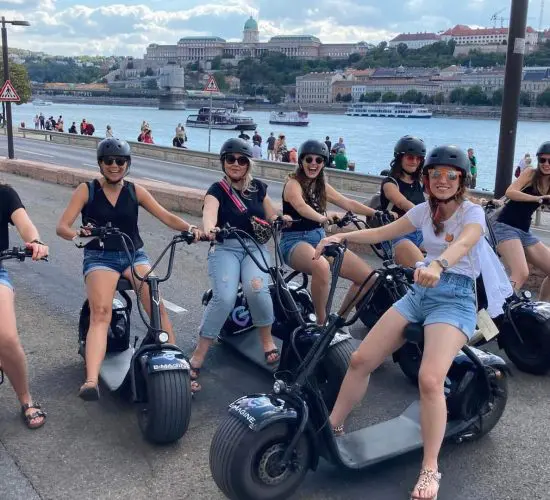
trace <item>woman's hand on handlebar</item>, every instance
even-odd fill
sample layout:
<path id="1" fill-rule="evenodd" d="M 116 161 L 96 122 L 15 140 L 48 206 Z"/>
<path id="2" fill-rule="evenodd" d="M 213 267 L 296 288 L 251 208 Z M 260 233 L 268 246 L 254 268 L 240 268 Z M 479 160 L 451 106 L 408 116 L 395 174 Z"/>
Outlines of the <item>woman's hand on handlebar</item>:
<path id="1" fill-rule="evenodd" d="M 198 227 L 194 226 L 190 226 L 188 230 L 188 231 L 193 233 L 195 238 L 194 237 L 194 242 L 197 242 L 205 239 L 205 234 Z"/>
<path id="2" fill-rule="evenodd" d="M 343 239 L 343 235 L 339 234 L 337 235 L 333 235 L 325 238 L 320 241 L 315 250 L 315 254 L 313 258 L 314 260 L 318 260 L 321 256 L 323 252 L 325 247 L 330 244 L 335 243 L 341 244 Z"/>
<path id="3" fill-rule="evenodd" d="M 26 248 L 32 251 L 32 260 L 36 261 L 47 258 L 49 254 L 49 247 L 44 244 L 36 242 L 25 243 Z"/>
<path id="4" fill-rule="evenodd" d="M 388 212 L 393 220 L 394 221 L 398 219 L 399 217 L 397 213 L 392 211 Z"/>
<path id="5" fill-rule="evenodd" d="M 91 224 L 87 224 L 86 226 L 81 226 L 77 231 L 76 237 L 77 236 L 83 237 L 87 237 L 91 236 L 91 230 L 95 227 Z"/>
<path id="6" fill-rule="evenodd" d="M 270 218 L 270 222 L 273 223 L 278 220 L 282 220 L 284 229 L 285 228 L 290 227 L 294 221 L 291 216 L 286 214 L 280 215 L 275 214 Z"/>
<path id="7" fill-rule="evenodd" d="M 204 238 L 205 238 L 210 241 L 214 241 L 216 237 L 216 234 L 220 231 L 220 227 L 205 227 L 204 234 Z"/>
<path id="8" fill-rule="evenodd" d="M 441 267 L 437 263 L 433 263 L 428 266 L 424 267 L 417 268 L 414 273 L 414 281 L 420 286 L 428 288 L 432 288 L 436 286 L 440 279 L 441 275 Z"/>

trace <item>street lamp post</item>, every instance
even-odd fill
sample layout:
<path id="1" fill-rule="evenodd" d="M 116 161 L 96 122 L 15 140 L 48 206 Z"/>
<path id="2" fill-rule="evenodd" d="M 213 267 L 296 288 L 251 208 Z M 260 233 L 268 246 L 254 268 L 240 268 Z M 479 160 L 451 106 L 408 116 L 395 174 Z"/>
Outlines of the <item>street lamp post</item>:
<path id="1" fill-rule="evenodd" d="M 8 54 L 7 33 L 6 24 L 10 24 L 18 26 L 28 26 L 31 24 L 27 21 L 20 21 L 16 20 L 8 21 L 2 15 L 1 22 L 2 54 L 3 58 L 3 75 L 5 81 L 9 80 L 9 67 Z M 8 148 L 8 155 L 9 159 L 13 159 L 14 155 L 13 132 L 12 125 L 11 102 L 7 101 L 5 102 L 6 114 L 5 118 L 6 120 Z"/>

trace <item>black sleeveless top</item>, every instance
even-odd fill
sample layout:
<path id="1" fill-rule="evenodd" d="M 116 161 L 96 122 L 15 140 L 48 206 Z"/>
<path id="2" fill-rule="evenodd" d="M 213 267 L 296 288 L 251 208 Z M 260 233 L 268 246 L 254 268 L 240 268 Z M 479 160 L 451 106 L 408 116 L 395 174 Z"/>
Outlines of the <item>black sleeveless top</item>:
<path id="1" fill-rule="evenodd" d="M 390 183 L 395 184 L 396 182 L 400 193 L 409 201 L 415 205 L 417 205 L 425 202 L 424 189 L 421 183 L 417 180 L 415 180 L 410 184 L 400 179 L 396 179 L 392 177 L 387 177 L 381 182 L 380 205 L 380 209 L 386 210 L 391 201 L 385 196 L 384 189 L 385 184 Z M 400 218 L 407 212 L 396 206 L 392 206 L 391 211 L 396 212 Z"/>
<path id="2" fill-rule="evenodd" d="M 497 219 L 497 221 L 527 232 L 529 231 L 531 223 L 531 218 L 533 214 L 541 205 L 537 202 L 522 202 L 511 200 L 509 200 L 502 209 Z M 539 194 L 532 185 L 529 185 L 522 190 L 522 192 L 531 195 L 538 196 Z"/>
<path id="3" fill-rule="evenodd" d="M 88 184 L 89 192 L 89 196 L 88 203 L 82 208 L 82 225 L 90 223 L 96 226 L 104 226 L 109 222 L 115 227 L 119 229 L 130 237 L 136 250 L 143 247 L 143 242 L 140 236 L 138 226 L 138 219 L 139 205 L 134 184 L 125 180 L 122 189 L 114 207 L 106 197 L 99 181 L 95 179 L 92 184 Z M 99 244 L 99 241 L 95 240 L 87 245 L 86 249 L 96 250 L 119 251 L 125 251 L 120 237 L 113 237 L 105 240 L 103 249 Z"/>
<path id="4" fill-rule="evenodd" d="M 287 228 L 283 228 L 283 232 L 304 231 L 308 231 L 322 227 L 323 226 L 319 223 L 310 219 L 305 218 L 296 211 L 292 204 L 284 199 L 284 187 L 283 192 L 282 207 L 284 215 L 289 215 L 293 220 L 297 221 Z M 321 209 L 318 202 L 314 199 L 309 200 L 305 198 L 306 203 L 318 213 L 324 216 L 324 213 Z"/>

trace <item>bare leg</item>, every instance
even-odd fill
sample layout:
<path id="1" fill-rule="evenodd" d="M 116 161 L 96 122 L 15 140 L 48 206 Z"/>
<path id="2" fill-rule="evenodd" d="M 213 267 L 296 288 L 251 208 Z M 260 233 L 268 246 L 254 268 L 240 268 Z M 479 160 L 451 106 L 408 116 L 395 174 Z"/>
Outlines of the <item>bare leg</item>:
<path id="1" fill-rule="evenodd" d="M 353 353 L 352 358 L 330 417 L 331 426 L 336 427 L 341 425 L 355 406 L 364 398 L 368 385 L 370 375 L 383 361 L 386 357 L 404 344 L 403 332 L 408 322 L 393 306 L 384 314 L 361 343 L 358 349 Z"/>
<path id="2" fill-rule="evenodd" d="M 364 281 L 368 277 L 373 269 L 358 256 L 349 250 L 345 252 L 345 254 L 341 269 L 340 276 L 353 282 L 347 293 L 338 313 L 342 315 L 362 298 L 374 283 L 375 277 L 373 276 L 369 282 L 363 289 L 360 295 L 354 300 L 356 295 Z"/>
<path id="3" fill-rule="evenodd" d="M 329 282 L 330 266 L 327 260 L 323 257 L 317 260 L 313 260 L 315 251 L 312 246 L 305 242 L 299 244 L 292 253 L 290 263 L 292 268 L 298 271 L 306 273 L 312 276 L 311 285 L 312 298 L 318 325 L 324 325 L 326 318 L 326 307 L 329 291 Z"/>
<path id="4" fill-rule="evenodd" d="M 422 468 L 438 472 L 438 456 L 443 441 L 447 420 L 447 410 L 444 392 L 444 381 L 454 358 L 466 341 L 465 335 L 455 327 L 447 324 L 439 323 L 426 326 L 424 332 L 424 350 L 419 375 L 420 403 L 421 413 L 421 428 L 424 445 L 424 454 Z M 438 492 L 438 483 L 434 480 L 430 480 L 425 488 L 419 488 L 420 480 L 413 492 L 413 498 L 430 499 Z"/>
<path id="5" fill-rule="evenodd" d="M 82 388 L 97 386 L 101 364 L 105 356 L 107 340 L 107 333 L 111 319 L 112 313 L 112 303 L 119 277 L 117 272 L 99 269 L 89 273 L 86 278 L 86 286 L 90 309 L 90 323 L 86 339 L 86 350 L 85 354 L 86 366 L 86 381 Z"/>
<path id="6" fill-rule="evenodd" d="M 550 250 L 546 245 L 541 242 L 525 248 L 525 254 L 528 262 L 545 273 L 547 277 L 542 282 L 539 295 L 539 300 L 544 301 L 550 301 L 550 285 L 548 277 L 550 274 Z"/>
<path id="7" fill-rule="evenodd" d="M 32 398 L 29 391 L 26 357 L 19 339 L 17 331 L 15 310 L 14 307 L 14 292 L 8 287 L 0 284 L 0 354 L 2 361 L 2 367 L 15 391 L 19 402 L 23 405 L 32 403 Z M 42 416 L 31 419 L 29 423 L 31 427 L 37 427 L 44 423 L 45 417 Z M 28 416 L 37 410 L 30 408 L 25 412 Z"/>
<path id="8" fill-rule="evenodd" d="M 404 239 L 399 242 L 394 248 L 394 259 L 396 263 L 405 267 L 415 267 L 416 263 L 424 260 L 424 256 L 419 248 L 410 240 Z"/>
<path id="9" fill-rule="evenodd" d="M 527 280 L 529 276 L 529 268 L 527 263 L 526 254 L 519 239 L 502 241 L 496 248 L 501 256 L 504 263 L 510 270 L 510 280 L 515 290 L 519 291 Z"/>
<path id="10" fill-rule="evenodd" d="M 171 322 L 166 309 L 162 301 L 160 302 L 160 310 L 161 328 L 168 333 L 169 337 L 168 343 L 176 344 L 176 341 Z M 151 316 L 151 303 L 149 286 L 145 283 L 142 284 L 140 297 L 143 306 L 150 319 Z M 139 289 L 141 282 L 135 278 L 135 283 L 130 269 L 126 269 L 123 273 L 123 276 Z M 137 273 L 142 276 L 149 272 L 151 266 L 144 264 L 136 266 Z M 138 290 L 136 288 L 136 295 Z"/>

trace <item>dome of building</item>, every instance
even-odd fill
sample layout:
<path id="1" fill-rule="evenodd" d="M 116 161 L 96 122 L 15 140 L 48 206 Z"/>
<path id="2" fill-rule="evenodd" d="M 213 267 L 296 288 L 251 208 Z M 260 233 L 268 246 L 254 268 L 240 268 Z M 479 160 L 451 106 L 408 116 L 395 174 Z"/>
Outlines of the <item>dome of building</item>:
<path id="1" fill-rule="evenodd" d="M 255 19 L 251 16 L 246 22 L 244 26 L 244 30 L 248 30 L 257 31 L 258 29 L 258 25 Z"/>

